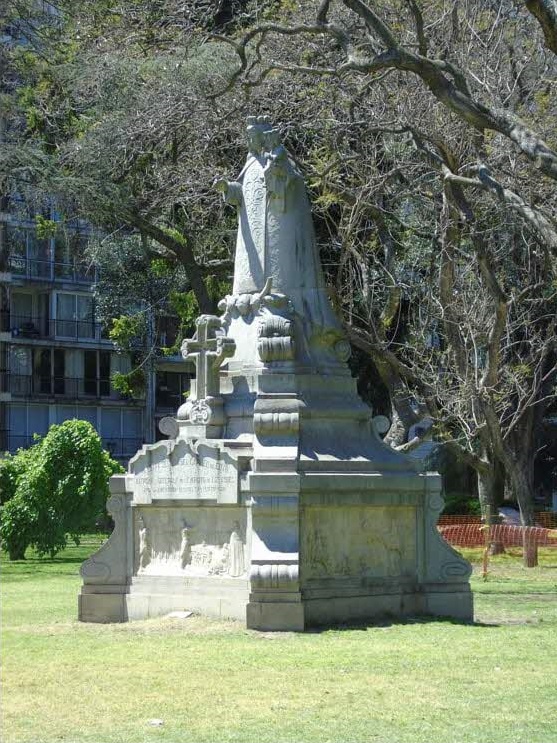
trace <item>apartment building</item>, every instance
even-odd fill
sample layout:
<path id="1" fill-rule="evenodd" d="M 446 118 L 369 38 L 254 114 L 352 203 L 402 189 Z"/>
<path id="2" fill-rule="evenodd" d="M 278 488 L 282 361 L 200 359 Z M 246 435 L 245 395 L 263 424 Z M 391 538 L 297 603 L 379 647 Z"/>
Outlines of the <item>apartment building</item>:
<path id="1" fill-rule="evenodd" d="M 162 417 L 174 414 L 185 398 L 194 369 L 179 357 L 159 357 L 150 369 L 144 393 L 131 397 L 124 396 L 114 389 L 111 380 L 115 372 L 128 372 L 131 368 L 130 356 L 117 352 L 96 316 L 93 287 L 97 277 L 97 268 L 85 259 L 85 249 L 90 236 L 88 224 L 78 220 L 43 238 L 37 227 L 40 217 L 51 222 L 60 222 L 53 203 L 40 214 L 16 194 L 0 194 L 0 453 L 31 445 L 35 434 L 45 434 L 51 424 L 74 418 L 86 419 L 94 425 L 110 453 L 124 463 L 143 444 L 159 438 L 158 423 Z M 34 26 L 23 20 L 0 29 L 0 41 L 4 46 L 27 45 Z M 155 322 L 155 341 L 170 347 L 176 338 L 177 326 L 175 319 L 170 317 Z M 9 138 L 9 129 L 19 125 L 0 115 L 0 145 Z M 56 7 L 47 2 L 37 3 L 37 12 L 43 11 L 45 23 L 58 15 Z M 0 85 L 2 93 L 16 89 L 20 81 L 5 74 Z"/>
<path id="2" fill-rule="evenodd" d="M 64 236 L 38 238 L 35 218 L 21 216 L 24 209 L 0 211 L 0 418 L 0 451 L 12 451 L 31 444 L 35 434 L 45 434 L 51 424 L 74 418 L 87 420 L 95 426 L 105 446 L 115 458 L 125 461 L 144 443 L 156 440 L 159 418 L 175 413 L 188 390 L 192 371 L 181 358 L 172 357 L 157 361 L 151 382 L 145 387 L 151 392 L 132 397 L 124 396 L 114 389 L 111 379 L 115 372 L 128 372 L 131 368 L 130 356 L 116 351 L 96 316 L 93 290 L 97 269 L 84 259 L 84 248 L 89 237 L 87 225 L 78 221 L 64 230 Z M 156 329 L 162 346 L 172 343 L 177 324 L 169 318 Z"/>

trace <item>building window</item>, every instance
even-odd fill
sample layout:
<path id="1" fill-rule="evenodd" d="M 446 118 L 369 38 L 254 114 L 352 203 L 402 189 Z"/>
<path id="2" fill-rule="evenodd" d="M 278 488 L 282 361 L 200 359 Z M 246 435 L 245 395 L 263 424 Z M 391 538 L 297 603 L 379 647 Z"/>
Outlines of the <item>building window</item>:
<path id="1" fill-rule="evenodd" d="M 142 411 L 135 409 L 116 409 L 102 408 L 101 415 L 100 431 L 104 446 L 114 457 L 127 458 L 133 455 L 142 444 Z"/>
<path id="2" fill-rule="evenodd" d="M 97 355 L 96 351 L 84 351 L 84 391 L 86 395 L 97 395 Z"/>
<path id="3" fill-rule="evenodd" d="M 49 410 L 47 405 L 37 405 L 11 404 L 9 408 L 8 421 L 8 447 L 10 451 L 14 451 L 21 447 L 26 447 L 33 444 L 35 434 L 42 435 L 47 433 L 49 425 Z"/>
<path id="4" fill-rule="evenodd" d="M 82 295 L 62 293 L 57 293 L 56 298 L 56 335 L 60 337 L 70 338 L 91 339 L 95 338 L 95 331 L 93 297 L 86 295 Z"/>
<path id="5" fill-rule="evenodd" d="M 18 345 L 11 345 L 7 355 L 8 369 L 7 384 L 11 393 L 19 396 L 46 395 L 54 395 L 80 399 L 84 397 L 118 398 L 117 394 L 111 387 L 111 372 L 116 358 L 122 368 L 124 364 L 123 355 L 103 350 L 43 348 L 30 348 Z"/>
<path id="6" fill-rule="evenodd" d="M 44 292 L 34 294 L 26 292 L 13 291 L 11 296 L 10 309 L 5 326 L 11 332 L 14 337 L 39 338 L 50 337 L 49 311 L 49 295 Z"/>
<path id="7" fill-rule="evenodd" d="M 33 434 L 45 435 L 51 424 L 73 419 L 86 420 L 94 426 L 101 436 L 103 448 L 107 449 L 116 458 L 126 459 L 135 454 L 143 443 L 142 430 L 143 420 L 142 411 L 138 409 L 108 408 L 67 403 L 51 405 L 10 403 L 7 415 L 7 441 L 8 449 L 13 452 L 18 448 L 30 446 L 33 442 Z"/>
<path id="8" fill-rule="evenodd" d="M 177 409 L 185 400 L 185 394 L 189 391 L 192 374 L 171 372 L 157 372 L 156 381 L 156 403 L 157 407 Z"/>
<path id="9" fill-rule="evenodd" d="M 83 258 L 88 241 L 88 237 L 85 233 L 74 230 L 58 230 L 54 242 L 54 270 L 55 278 L 68 281 L 87 282 L 95 282 L 95 268 L 90 261 L 87 261 Z"/>
<path id="10" fill-rule="evenodd" d="M 11 297 L 12 313 L 12 325 L 15 324 L 20 327 L 23 323 L 28 323 L 33 321 L 33 295 L 29 293 L 13 292 Z"/>
<path id="11" fill-rule="evenodd" d="M 91 351 L 87 350 L 83 352 L 84 364 L 84 391 L 86 395 L 91 395 L 103 397 L 107 397 L 111 395 L 110 377 L 111 361 L 111 353 L 108 351 Z"/>
<path id="12" fill-rule="evenodd" d="M 53 372 L 54 394 L 62 395 L 72 391 L 71 381 L 73 380 L 68 379 L 68 390 L 66 390 L 66 355 L 64 350 L 60 349 L 53 349 Z"/>
<path id="13" fill-rule="evenodd" d="M 39 279 L 52 279 L 51 273 L 52 267 L 51 247 L 49 239 L 38 239 L 34 228 L 24 228 L 7 225 L 7 242 L 9 257 L 8 269 L 16 275 Z"/>
<path id="14" fill-rule="evenodd" d="M 28 396 L 32 391 L 32 349 L 15 345 L 10 347 L 8 356 L 9 370 L 9 390 L 12 394 Z"/>

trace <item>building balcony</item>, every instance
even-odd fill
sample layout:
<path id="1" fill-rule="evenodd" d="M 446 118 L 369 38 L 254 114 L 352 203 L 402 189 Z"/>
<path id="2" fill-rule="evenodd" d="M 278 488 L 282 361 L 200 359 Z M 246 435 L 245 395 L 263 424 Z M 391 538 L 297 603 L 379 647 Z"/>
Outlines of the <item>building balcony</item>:
<path id="1" fill-rule="evenodd" d="M 143 444 L 143 439 L 139 437 L 129 437 L 123 438 L 119 437 L 101 436 L 102 445 L 110 454 L 113 458 L 120 459 L 128 459 L 136 453 Z M 7 451 L 14 453 L 20 448 L 27 448 L 35 443 L 34 435 L 14 434 L 7 430 L 0 430 L 0 451 Z"/>
<path id="2" fill-rule="evenodd" d="M 99 323 L 87 320 L 68 320 L 64 319 L 50 320 L 40 317 L 34 317 L 27 315 L 16 315 L 2 311 L 0 315 L 0 331 L 10 333 L 13 338 L 22 338 L 35 340 L 48 339 L 67 340 L 88 342 L 95 341 L 103 341 L 110 342 L 103 326 Z"/>
<path id="3" fill-rule="evenodd" d="M 6 270 L 15 278 L 23 278 L 34 281 L 57 282 L 68 282 L 89 285 L 97 281 L 97 269 L 94 265 L 78 263 L 68 263 L 56 262 L 51 260 L 31 259 L 16 255 L 9 255 Z"/>
<path id="4" fill-rule="evenodd" d="M 156 409 L 173 410 L 177 410 L 180 405 L 185 402 L 185 397 L 179 393 L 171 391 L 161 388 L 157 388 L 155 393 L 156 405 Z"/>
<path id="5" fill-rule="evenodd" d="M 105 378 L 73 378 L 61 376 L 26 375 L 3 372 L 1 376 L 1 384 L 3 392 L 8 392 L 15 398 L 33 398 L 50 397 L 76 400 L 101 398 L 105 399 L 122 400 L 122 396 L 111 388 L 110 380 Z"/>
<path id="6" fill-rule="evenodd" d="M 116 459 L 128 459 L 137 453 L 138 450 L 140 449 L 144 442 L 142 438 L 138 437 L 116 438 L 101 436 L 103 448 L 107 450 L 112 457 Z"/>

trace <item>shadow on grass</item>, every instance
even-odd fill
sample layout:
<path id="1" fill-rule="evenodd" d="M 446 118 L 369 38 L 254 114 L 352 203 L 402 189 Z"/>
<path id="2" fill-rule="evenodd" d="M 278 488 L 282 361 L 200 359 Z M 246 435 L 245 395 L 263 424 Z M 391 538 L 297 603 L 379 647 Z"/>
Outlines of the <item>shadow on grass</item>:
<path id="1" fill-rule="evenodd" d="M 304 631 L 308 634 L 319 634 L 330 631 L 360 631 L 364 632 L 375 629 L 385 629 L 396 626 L 401 626 L 419 624 L 426 624 L 441 623 L 449 625 L 462 626 L 466 626 L 476 628 L 496 628 L 502 626 L 495 622 L 484 622 L 473 620 L 460 620 L 452 617 L 434 616 L 417 616 L 415 617 L 398 618 L 378 620 L 374 622 L 368 621 L 340 623 L 329 625 L 310 627 Z"/>
<path id="2" fill-rule="evenodd" d="M 78 545 L 70 543 L 53 557 L 47 556 L 40 556 L 30 547 L 24 560 L 9 560 L 6 554 L 2 554 L 2 570 L 14 575 L 24 575 L 32 571 L 36 573 L 41 572 L 56 573 L 55 566 L 81 564 L 100 548 L 107 540 L 107 535 L 101 534 L 95 539 L 83 538 Z"/>
<path id="3" fill-rule="evenodd" d="M 55 558 L 30 558 L 18 561 L 9 561 L 7 560 L 2 562 L 2 580 L 6 582 L 12 582 L 20 580 L 24 581 L 40 577 L 41 580 L 51 578 L 78 575 L 79 571 L 78 566 L 80 566 L 86 558 L 78 557 L 66 558 Z"/>

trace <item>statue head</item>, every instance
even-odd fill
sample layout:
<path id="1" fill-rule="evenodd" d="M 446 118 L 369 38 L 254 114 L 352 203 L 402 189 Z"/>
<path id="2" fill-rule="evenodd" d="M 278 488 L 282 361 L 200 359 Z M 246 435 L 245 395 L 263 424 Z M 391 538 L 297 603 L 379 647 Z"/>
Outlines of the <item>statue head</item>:
<path id="1" fill-rule="evenodd" d="M 273 128 L 267 116 L 259 116 L 257 117 L 248 117 L 247 122 L 247 129 L 248 147 L 250 154 L 255 155 L 261 154 L 264 148 L 264 134 Z"/>
<path id="2" fill-rule="evenodd" d="M 263 146 L 265 152 L 271 152 L 276 149 L 281 145 L 281 137 L 279 129 L 273 127 L 262 132 Z"/>

